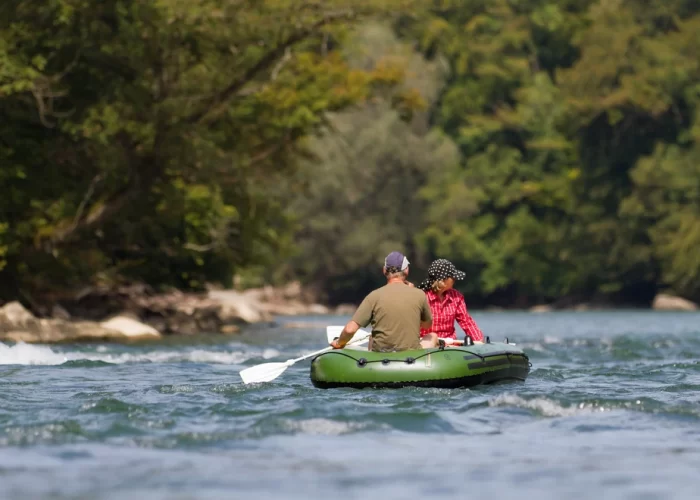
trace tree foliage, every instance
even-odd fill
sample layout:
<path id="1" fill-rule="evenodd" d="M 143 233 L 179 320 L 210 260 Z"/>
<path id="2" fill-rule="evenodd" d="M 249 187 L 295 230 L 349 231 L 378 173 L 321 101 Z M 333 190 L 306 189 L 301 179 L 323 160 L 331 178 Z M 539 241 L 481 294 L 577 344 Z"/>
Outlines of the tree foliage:
<path id="1" fill-rule="evenodd" d="M 387 72 L 394 72 L 401 84 L 378 91 L 372 100 L 361 106 L 329 116 L 330 130 L 308 143 L 314 156 L 298 174 L 298 183 L 306 187 L 300 196 L 293 197 L 290 205 L 299 229 L 296 233 L 297 251 L 283 271 L 287 277 L 299 277 L 318 286 L 331 302 L 356 300 L 363 292 L 381 284 L 383 258 L 395 248 L 406 249 L 411 255 L 411 261 L 416 264 L 422 261 L 414 238 L 425 225 L 426 202 L 416 195 L 429 178 L 459 160 L 458 152 L 452 142 L 438 131 L 429 129 L 427 111 L 433 104 L 443 83 L 445 68 L 438 63 L 429 63 L 395 38 L 387 26 L 367 25 L 356 31 L 345 57 L 353 67 L 380 68 Z"/>
<path id="2" fill-rule="evenodd" d="M 334 301 L 356 299 L 376 284 L 382 255 L 395 248 L 407 251 L 418 274 L 433 257 L 448 257 L 469 272 L 463 290 L 484 301 L 523 304 L 569 297 L 646 301 L 661 287 L 700 299 L 700 260 L 695 249 L 700 240 L 700 204 L 697 191 L 700 130 L 700 4 L 687 0 L 305 0 L 196 0 L 8 1 L 0 5 L 0 262 L 2 297 L 129 279 L 196 289 L 213 280 L 226 284 L 243 269 L 267 280 L 300 278 L 321 288 Z"/>
<path id="3" fill-rule="evenodd" d="M 461 146 L 462 164 L 422 190 L 432 209 L 419 241 L 431 255 L 453 258 L 471 274 L 465 289 L 478 296 L 499 297 L 510 304 L 514 300 L 553 300 L 569 295 L 588 297 L 605 296 L 637 301 L 648 300 L 657 288 L 669 287 L 697 297 L 698 258 L 690 254 L 697 235 L 697 204 L 687 192 L 697 175 L 694 169 L 698 70 L 697 34 L 700 6 L 693 2 L 566 0 L 434 2 L 430 18 L 404 20 L 399 25 L 404 38 L 418 40 L 424 55 L 442 54 L 449 58 L 452 74 L 437 106 L 434 123 Z M 653 196 L 667 201 L 659 207 L 650 201 Z"/>
<path id="4" fill-rule="evenodd" d="M 1 187 L 0 262 L 4 269 L 4 296 L 98 282 L 114 283 L 122 279 L 139 279 L 154 283 L 200 289 L 206 281 L 229 282 L 235 268 L 259 262 L 262 257 L 282 250 L 289 241 L 285 209 L 268 191 L 268 187 L 288 180 L 305 149 L 301 139 L 324 125 L 324 114 L 367 99 L 375 85 L 389 85 L 392 76 L 373 68 L 351 69 L 339 54 L 349 26 L 368 16 L 390 14 L 411 6 L 411 2 L 387 0 L 381 2 L 336 0 L 293 2 L 285 0 L 157 0 L 149 3 L 133 0 L 24 2 L 9 0 L 0 7 L 0 179 Z"/>

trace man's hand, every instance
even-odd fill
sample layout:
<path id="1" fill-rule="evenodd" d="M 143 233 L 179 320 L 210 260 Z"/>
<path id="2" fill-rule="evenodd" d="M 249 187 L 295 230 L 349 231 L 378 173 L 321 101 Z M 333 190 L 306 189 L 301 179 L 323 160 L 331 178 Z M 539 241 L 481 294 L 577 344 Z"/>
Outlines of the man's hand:
<path id="1" fill-rule="evenodd" d="M 345 345 L 345 344 L 340 345 L 339 339 L 334 339 L 330 344 L 331 347 L 333 347 L 333 349 L 343 349 Z"/>

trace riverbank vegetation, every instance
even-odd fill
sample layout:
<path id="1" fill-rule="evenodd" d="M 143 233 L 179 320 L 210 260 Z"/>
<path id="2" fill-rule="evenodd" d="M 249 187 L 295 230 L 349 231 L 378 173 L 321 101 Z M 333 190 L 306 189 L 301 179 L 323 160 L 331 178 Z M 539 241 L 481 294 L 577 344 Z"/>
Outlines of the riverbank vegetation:
<path id="1" fill-rule="evenodd" d="M 494 0 L 355 0 L 295 1 L 279 0 L 107 1 L 55 0 L 38 3 L 9 0 L 0 7 L 0 298 L 28 303 L 57 300 L 87 286 L 137 283 L 199 291 L 209 283 L 246 286 L 300 279 L 333 303 L 354 301 L 382 281 L 377 269 L 388 250 L 404 249 L 419 276 L 433 257 L 450 258 L 469 275 L 461 287 L 476 304 L 525 305 L 544 302 L 601 300 L 645 304 L 660 290 L 670 290 L 692 299 L 700 299 L 700 161 L 698 104 L 700 99 L 700 6 L 688 1 Z"/>

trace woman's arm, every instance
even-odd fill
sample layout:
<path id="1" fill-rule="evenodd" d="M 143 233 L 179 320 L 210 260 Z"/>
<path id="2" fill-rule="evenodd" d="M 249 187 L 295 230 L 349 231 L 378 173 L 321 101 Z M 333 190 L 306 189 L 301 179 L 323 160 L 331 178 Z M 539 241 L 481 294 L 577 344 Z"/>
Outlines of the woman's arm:
<path id="1" fill-rule="evenodd" d="M 474 320 L 467 311 L 466 304 L 463 295 L 459 294 L 457 299 L 456 316 L 457 322 L 467 335 L 475 342 L 483 342 L 484 336 Z"/>

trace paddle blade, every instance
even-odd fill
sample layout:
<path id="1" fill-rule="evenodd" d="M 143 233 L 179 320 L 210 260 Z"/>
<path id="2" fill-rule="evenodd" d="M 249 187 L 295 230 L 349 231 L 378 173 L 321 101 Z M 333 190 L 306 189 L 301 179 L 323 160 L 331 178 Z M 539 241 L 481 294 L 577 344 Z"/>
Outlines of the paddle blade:
<path id="1" fill-rule="evenodd" d="M 287 363 L 279 362 L 281 363 L 267 363 L 258 365 L 242 370 L 239 374 L 245 384 L 268 382 L 273 380 L 280 376 L 289 366 Z"/>
<path id="2" fill-rule="evenodd" d="M 328 343 L 332 342 L 332 341 L 340 336 L 344 327 L 342 326 L 328 326 L 326 327 L 327 339 Z"/>
<path id="3" fill-rule="evenodd" d="M 344 326 L 331 325 L 326 327 L 327 341 L 329 343 L 335 339 L 339 337 L 343 330 Z M 348 343 L 356 341 L 363 337 L 367 337 L 369 334 L 369 332 L 361 328 L 354 334 L 354 335 Z"/>

